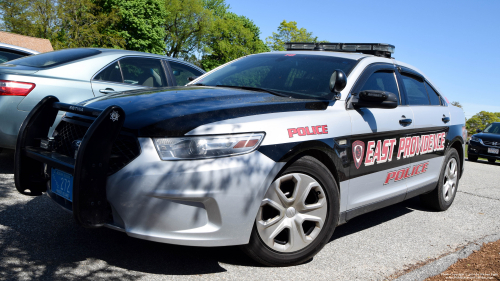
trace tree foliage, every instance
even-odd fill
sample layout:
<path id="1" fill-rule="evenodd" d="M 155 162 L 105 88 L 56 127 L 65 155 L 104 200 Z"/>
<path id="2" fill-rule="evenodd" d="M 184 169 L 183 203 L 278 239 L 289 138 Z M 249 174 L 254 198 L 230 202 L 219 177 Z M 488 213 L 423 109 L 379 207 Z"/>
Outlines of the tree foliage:
<path id="1" fill-rule="evenodd" d="M 475 134 L 477 129 L 483 130 L 487 124 L 494 122 L 500 122 L 500 112 L 495 113 L 491 112 L 481 111 L 466 121 L 466 128 L 469 136 Z"/>
<path id="2" fill-rule="evenodd" d="M 269 48 L 274 51 L 284 51 L 285 49 L 284 44 L 287 42 L 318 42 L 318 37 L 313 36 L 312 32 L 308 32 L 305 28 L 297 28 L 297 22 L 293 21 L 289 21 L 283 20 L 278 27 L 277 33 L 273 32 L 272 35 L 266 38 L 266 43 Z"/>
<path id="3" fill-rule="evenodd" d="M 451 105 L 458 107 L 463 109 L 462 104 L 461 106 L 460 102 L 456 101 L 452 101 L 454 102 L 451 102 Z"/>
<path id="4" fill-rule="evenodd" d="M 164 54 L 166 46 L 164 41 L 165 37 L 165 30 L 163 26 L 167 16 L 167 12 L 165 4 L 163 0 L 101 0 L 99 3 L 104 9 L 108 15 L 118 14 L 118 19 L 113 23 L 109 23 L 108 31 L 111 33 L 116 33 L 125 40 L 125 49 L 160 54 Z"/>

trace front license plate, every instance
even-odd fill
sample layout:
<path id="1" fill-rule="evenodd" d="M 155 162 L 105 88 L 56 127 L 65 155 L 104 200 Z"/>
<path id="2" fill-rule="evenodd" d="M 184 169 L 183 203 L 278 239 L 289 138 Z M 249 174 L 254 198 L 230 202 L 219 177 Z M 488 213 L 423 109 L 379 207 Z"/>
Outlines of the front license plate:
<path id="1" fill-rule="evenodd" d="M 51 188 L 52 192 L 72 202 L 73 196 L 73 177 L 72 175 L 62 171 L 52 168 L 51 171 Z"/>
<path id="2" fill-rule="evenodd" d="M 499 149 L 495 148 L 488 148 L 488 153 L 495 154 L 499 154 Z"/>

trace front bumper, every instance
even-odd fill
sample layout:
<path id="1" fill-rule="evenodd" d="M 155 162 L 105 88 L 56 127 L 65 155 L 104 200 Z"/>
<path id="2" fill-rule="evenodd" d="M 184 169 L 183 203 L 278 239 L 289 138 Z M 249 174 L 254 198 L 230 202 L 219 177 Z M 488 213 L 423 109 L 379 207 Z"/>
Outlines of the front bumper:
<path id="1" fill-rule="evenodd" d="M 484 145 L 478 142 L 469 141 L 468 150 L 467 152 L 469 156 L 473 156 L 478 157 L 489 159 L 495 159 L 500 160 L 500 154 L 496 154 L 488 153 L 488 148 L 492 148 L 499 149 L 500 151 L 500 146 L 490 146 Z"/>
<path id="2" fill-rule="evenodd" d="M 162 161 L 159 157 L 151 138 L 139 138 L 142 154 L 121 170 L 108 178 L 106 190 L 108 201 L 112 208 L 113 223 L 107 226 L 122 229 L 130 236 L 153 241 L 192 246 L 222 246 L 244 244 L 248 243 L 255 218 L 263 197 L 272 181 L 284 164 L 275 162 L 258 151 L 240 156 L 214 159 L 183 161 Z"/>

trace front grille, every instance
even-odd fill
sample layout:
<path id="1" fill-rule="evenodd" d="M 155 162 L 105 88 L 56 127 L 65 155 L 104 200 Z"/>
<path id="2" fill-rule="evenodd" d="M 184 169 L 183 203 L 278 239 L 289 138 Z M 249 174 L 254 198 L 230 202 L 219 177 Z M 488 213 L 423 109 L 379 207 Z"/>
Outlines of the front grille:
<path id="1" fill-rule="evenodd" d="M 136 137 L 128 135 L 120 134 L 113 144 L 112 147 L 108 170 L 108 175 L 115 173 L 121 169 L 137 157 L 140 153 L 140 147 Z M 74 140 L 82 140 L 88 128 L 88 126 L 76 124 L 64 121 L 61 121 L 54 132 L 54 136 L 56 140 L 55 151 L 69 157 L 74 158 L 75 150 L 72 145 Z"/>
<path id="2" fill-rule="evenodd" d="M 486 141 L 483 140 L 483 142 L 485 145 L 492 146 L 500 147 L 500 140 L 496 142 Z"/>

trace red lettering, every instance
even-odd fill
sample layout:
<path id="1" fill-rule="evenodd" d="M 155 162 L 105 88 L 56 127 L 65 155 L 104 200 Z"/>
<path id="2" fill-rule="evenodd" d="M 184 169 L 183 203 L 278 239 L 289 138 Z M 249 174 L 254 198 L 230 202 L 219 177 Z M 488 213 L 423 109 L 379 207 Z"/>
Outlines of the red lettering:
<path id="1" fill-rule="evenodd" d="M 406 158 L 410 156 L 411 142 L 411 137 L 406 137 L 405 140 L 405 146 L 404 157 L 402 158 Z"/>
<path id="2" fill-rule="evenodd" d="M 289 129 L 288 130 L 289 138 L 292 138 L 294 134 L 297 134 L 297 130 L 293 128 Z"/>
<path id="3" fill-rule="evenodd" d="M 417 175 L 421 173 L 420 171 L 419 173 L 419 167 L 420 169 L 423 165 L 424 164 L 419 164 L 418 166 L 417 164 L 416 171 L 415 175 Z"/>
<path id="4" fill-rule="evenodd" d="M 388 160 L 389 162 L 392 161 L 393 151 L 394 153 L 394 148 L 396 143 L 396 139 L 391 139 L 389 140 L 390 144 L 391 149 L 390 147 L 389 157 Z"/>
<path id="5" fill-rule="evenodd" d="M 425 173 L 427 170 L 429 162 L 426 162 L 425 164 L 424 162 L 421 173 Z"/>
<path id="6" fill-rule="evenodd" d="M 435 146 L 434 145 L 434 139 L 435 135 L 434 134 L 430 134 L 432 135 L 429 135 L 429 152 L 435 151 L 434 150 Z"/>
<path id="7" fill-rule="evenodd" d="M 407 169 L 406 167 L 405 174 L 405 178 L 408 178 L 412 176 L 411 173 L 409 176 L 410 167 L 408 167 Z"/>
<path id="8" fill-rule="evenodd" d="M 442 133 L 441 140 L 441 149 L 445 149 L 446 133 Z"/>
<path id="9" fill-rule="evenodd" d="M 384 183 L 384 185 L 388 184 L 390 180 L 395 178 L 396 174 L 396 171 L 392 171 L 394 172 L 389 172 L 387 175 L 387 177 Z"/>
<path id="10" fill-rule="evenodd" d="M 382 151 L 381 145 L 381 141 L 379 140 L 378 139 L 374 154 L 374 158 L 373 159 L 374 163 L 376 162 L 380 163 L 381 155 L 381 149 Z"/>
<path id="11" fill-rule="evenodd" d="M 315 126 L 316 128 L 317 134 L 322 134 L 324 133 L 320 131 L 320 130 L 322 126 L 320 124 L 319 126 Z"/>
<path id="12" fill-rule="evenodd" d="M 421 154 L 423 154 L 427 153 L 428 145 L 428 135 L 423 135 L 422 138 L 421 143 L 422 141 L 421 150 Z"/>
<path id="13" fill-rule="evenodd" d="M 404 169 L 400 169 L 402 170 L 397 171 L 397 173 L 396 177 L 394 181 L 398 181 L 404 179 L 405 173 L 406 175 L 405 171 L 407 170 Z"/>
<path id="14" fill-rule="evenodd" d="M 404 152 L 405 144 L 405 138 L 400 138 L 399 145 L 398 153 L 397 155 L 397 159 L 398 161 L 401 157 L 402 152 Z"/>
<path id="15" fill-rule="evenodd" d="M 388 155 L 390 151 L 390 144 L 389 140 L 385 139 L 382 145 L 382 149 L 380 157 L 378 160 L 378 163 L 385 163 L 387 160 L 389 155 Z"/>
<path id="16" fill-rule="evenodd" d="M 417 149 L 418 141 L 418 137 L 416 136 L 414 137 L 412 137 L 411 142 L 410 156 L 412 157 L 414 156 Z"/>
<path id="17" fill-rule="evenodd" d="M 374 159 L 372 159 L 373 155 L 373 147 L 375 146 L 375 142 L 373 141 L 369 141 L 367 144 L 367 150 L 365 160 L 365 166 L 373 165 L 374 163 Z"/>
<path id="18" fill-rule="evenodd" d="M 305 136 L 306 134 L 306 132 L 304 128 L 303 127 L 299 127 L 298 129 L 297 127 L 298 135 L 301 136 Z"/>
<path id="19" fill-rule="evenodd" d="M 327 125 L 323 125 L 321 126 L 322 128 L 323 134 L 328 134 L 328 130 Z"/>
<path id="20" fill-rule="evenodd" d="M 316 133 L 315 134 L 314 130 L 311 132 L 309 131 L 309 127 L 307 126 L 305 127 L 307 135 L 315 135 Z"/>

